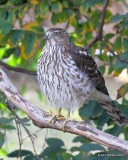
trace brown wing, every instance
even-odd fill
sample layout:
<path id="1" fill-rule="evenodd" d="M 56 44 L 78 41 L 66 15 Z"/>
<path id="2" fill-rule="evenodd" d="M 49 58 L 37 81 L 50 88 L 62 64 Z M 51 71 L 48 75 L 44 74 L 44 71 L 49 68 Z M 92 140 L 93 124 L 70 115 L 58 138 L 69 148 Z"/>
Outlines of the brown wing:
<path id="1" fill-rule="evenodd" d="M 91 55 L 89 55 L 86 51 L 85 52 L 83 48 L 79 47 L 73 45 L 70 49 L 69 52 L 76 64 L 79 69 L 83 72 L 87 74 L 91 82 L 93 83 L 97 90 L 101 91 L 102 92 L 107 95 L 109 95 L 107 88 L 106 88 L 104 79 L 98 68 L 98 67 Z"/>

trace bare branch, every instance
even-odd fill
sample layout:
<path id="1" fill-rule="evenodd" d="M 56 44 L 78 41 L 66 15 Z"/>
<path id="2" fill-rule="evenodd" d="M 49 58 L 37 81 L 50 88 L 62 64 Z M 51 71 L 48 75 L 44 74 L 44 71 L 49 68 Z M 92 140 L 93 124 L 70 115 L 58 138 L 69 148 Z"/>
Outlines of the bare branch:
<path id="1" fill-rule="evenodd" d="M 62 125 L 63 127 L 63 121 L 56 121 L 56 123 L 52 123 L 48 124 L 51 118 L 51 116 L 47 116 L 47 112 L 46 112 L 43 110 L 38 108 L 31 104 L 24 98 L 20 95 L 16 88 L 11 82 L 8 78 L 4 71 L 1 68 L 0 71 L 0 89 L 12 103 L 27 114 L 33 121 L 38 127 L 45 128 L 52 128 L 58 130 L 63 131 Z M 103 132 L 95 128 L 90 124 L 86 122 L 82 121 L 82 122 L 73 121 L 69 120 L 66 125 L 65 130 L 65 132 L 67 132 L 78 135 L 82 136 L 95 142 L 105 146 L 112 149 L 118 150 L 123 153 L 128 154 L 128 142 L 124 140 L 118 138 L 114 136 Z"/>
<path id="2" fill-rule="evenodd" d="M 93 46 L 97 41 L 102 39 L 103 32 L 104 20 L 106 11 L 109 1 L 110 0 L 105 0 L 104 6 L 103 7 L 101 11 L 100 25 L 99 26 L 97 34 L 91 42 L 85 46 L 85 50 L 87 50 Z"/>
<path id="3" fill-rule="evenodd" d="M 9 70 L 11 70 L 22 73 L 32 75 L 36 76 L 34 75 L 36 75 L 36 71 L 32 71 L 25 69 L 17 67 L 13 67 L 8 65 L 5 63 L 1 61 L 0 62 L 0 66 L 2 66 Z"/>

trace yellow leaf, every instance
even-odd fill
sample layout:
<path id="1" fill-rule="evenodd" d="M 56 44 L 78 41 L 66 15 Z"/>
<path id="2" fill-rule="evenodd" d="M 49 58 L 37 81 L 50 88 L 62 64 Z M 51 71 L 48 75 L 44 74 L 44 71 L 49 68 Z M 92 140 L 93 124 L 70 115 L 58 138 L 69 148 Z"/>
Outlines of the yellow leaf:
<path id="1" fill-rule="evenodd" d="M 3 46 L 7 44 L 8 36 L 7 34 L 0 34 L 0 45 Z"/>
<path id="2" fill-rule="evenodd" d="M 39 0 L 30 0 L 30 3 L 34 5 L 38 5 L 39 4 Z"/>
<path id="3" fill-rule="evenodd" d="M 49 6 L 48 2 L 45 1 L 41 3 L 40 6 L 40 17 L 43 18 L 47 18 L 48 17 L 50 13 L 49 10 Z"/>
<path id="4" fill-rule="evenodd" d="M 34 28 L 39 26 L 40 25 L 36 22 L 31 22 L 26 24 L 22 27 L 26 30 L 32 31 L 35 30 Z"/>
<path id="5" fill-rule="evenodd" d="M 114 70 L 113 75 L 115 77 L 119 76 L 119 74 L 116 70 L 115 72 Z"/>
<path id="6" fill-rule="evenodd" d="M 118 89 L 118 92 L 117 99 L 122 97 L 126 95 L 128 92 L 128 83 L 127 83 L 123 85 Z"/>

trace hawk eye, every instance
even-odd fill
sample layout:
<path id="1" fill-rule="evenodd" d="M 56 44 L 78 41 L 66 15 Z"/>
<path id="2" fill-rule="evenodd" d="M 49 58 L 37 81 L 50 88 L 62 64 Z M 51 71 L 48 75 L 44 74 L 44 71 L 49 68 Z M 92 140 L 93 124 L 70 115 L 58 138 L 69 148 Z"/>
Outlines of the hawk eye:
<path id="1" fill-rule="evenodd" d="M 55 32 L 55 35 L 58 35 L 58 32 Z"/>

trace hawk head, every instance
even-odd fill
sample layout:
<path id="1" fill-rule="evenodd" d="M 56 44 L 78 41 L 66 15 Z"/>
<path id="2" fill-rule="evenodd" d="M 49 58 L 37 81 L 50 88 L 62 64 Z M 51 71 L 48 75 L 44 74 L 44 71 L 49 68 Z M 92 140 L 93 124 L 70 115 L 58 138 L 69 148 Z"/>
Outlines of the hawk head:
<path id="1" fill-rule="evenodd" d="M 69 41 L 69 38 L 67 33 L 64 29 L 60 28 L 51 28 L 47 30 L 45 34 L 46 40 L 48 42 L 51 44 L 51 43 L 55 44 L 56 43 L 60 43 L 64 42 Z"/>

